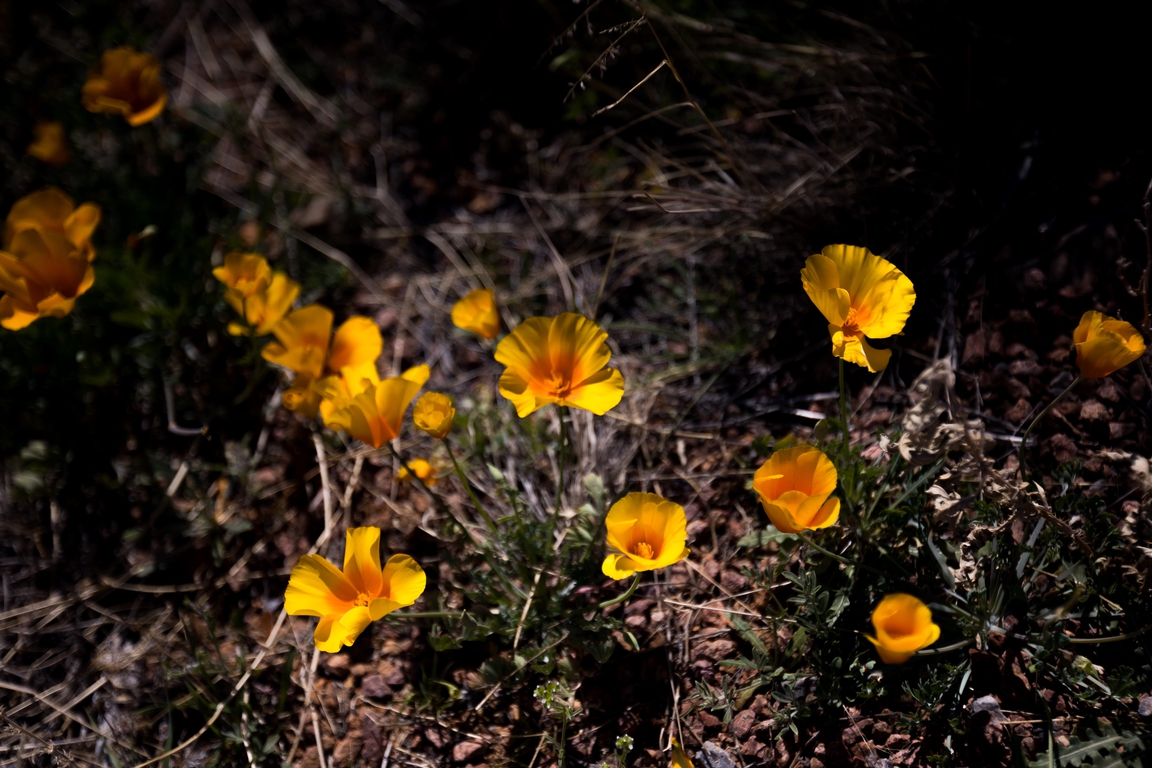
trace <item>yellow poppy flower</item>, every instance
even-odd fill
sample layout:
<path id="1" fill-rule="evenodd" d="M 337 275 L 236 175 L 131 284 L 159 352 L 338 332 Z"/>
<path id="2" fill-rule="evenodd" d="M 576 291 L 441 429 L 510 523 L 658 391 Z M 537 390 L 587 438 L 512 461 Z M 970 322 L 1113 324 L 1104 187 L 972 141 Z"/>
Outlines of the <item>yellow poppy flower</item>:
<path id="1" fill-rule="evenodd" d="M 607 333 L 592 321 L 579 314 L 565 313 L 554 318 L 536 317 L 525 320 L 498 344 L 495 355 L 496 361 L 507 366 L 499 381 L 499 392 L 513 403 L 522 418 L 551 403 L 588 410 L 597 415 L 603 415 L 619 403 L 624 391 L 623 377 L 618 370 L 606 368 L 612 354 L 606 343 Z"/>
<path id="2" fill-rule="evenodd" d="M 412 605 L 425 590 L 426 575 L 418 563 L 409 555 L 395 554 L 381 568 L 380 553 L 380 528 L 360 527 L 347 530 L 343 572 L 319 555 L 304 555 L 292 570 L 285 596 L 285 611 L 292 616 L 315 616 L 320 618 L 314 634 L 316 649 L 335 654 L 343 646 L 352 645 L 368 624 L 400 608 Z"/>
<path id="3" fill-rule="evenodd" d="M 44 234 L 53 233 L 61 235 L 76 247 L 89 262 L 96 256 L 90 238 L 101 218 L 101 208 L 93 203 L 85 203 L 77 208 L 72 198 L 58 188 L 47 187 L 23 197 L 12 206 L 6 220 L 3 241 L 3 249 L 11 251 L 14 237 L 21 231 L 34 230 Z"/>
<path id="4" fill-rule="evenodd" d="M 51 231 L 41 232 L 34 229 L 26 229 L 16 234 L 9 245 L 9 251 L 0 251 L 0 289 L 4 294 L 0 299 L 0 326 L 12 330 L 22 329 L 40 317 L 63 317 L 71 312 L 77 298 L 88 290 L 94 282 L 94 270 L 84 253 L 61 233 Z"/>
<path id="5" fill-rule="evenodd" d="M 271 331 L 279 340 L 265 346 L 262 354 L 265 359 L 298 373 L 291 388 L 285 392 L 282 401 L 286 408 L 309 418 L 315 417 L 319 410 L 327 424 L 330 413 L 346 406 L 354 396 L 365 390 L 364 380 L 379 381 L 375 365 L 383 347 L 383 339 L 378 327 L 371 319 L 363 316 L 351 316 L 332 334 L 333 313 L 325 307 L 313 304 L 293 312 Z"/>
<path id="6" fill-rule="evenodd" d="M 934 643 L 940 637 L 940 627 L 933 622 L 931 610 L 920 600 L 912 595 L 897 593 L 885 596 L 873 611 L 871 618 L 876 637 L 864 635 L 876 648 L 884 663 L 897 664 L 905 662 L 917 651 Z"/>
<path id="7" fill-rule="evenodd" d="M 88 111 L 120 114 L 133 127 L 149 122 L 161 114 L 167 102 L 167 94 L 160 79 L 161 62 L 150 54 L 139 52 L 127 45 L 106 51 L 102 55 L 99 69 L 91 72 L 82 89 L 82 104 Z"/>
<path id="8" fill-rule="evenodd" d="M 344 407 L 332 413 L 327 423 L 330 428 L 347 432 L 354 438 L 375 448 L 379 448 L 399 436 L 405 412 L 414 397 L 429 377 L 430 371 L 427 365 L 420 365 L 404 372 L 401 376 L 387 378 L 375 383 L 370 383 Z"/>
<path id="9" fill-rule="evenodd" d="M 56 121 L 43 121 L 35 124 L 33 128 L 34 141 L 27 147 L 27 154 L 47 164 L 59 167 L 65 165 L 72 156 L 65 135 L 65 130 L 62 124 Z"/>
<path id="10" fill-rule="evenodd" d="M 671 740 L 672 751 L 671 768 L 695 768 L 692 761 L 685 752 L 677 739 L 673 737 Z"/>
<path id="11" fill-rule="evenodd" d="M 272 272 L 267 260 L 260 254 L 234 252 L 226 255 L 223 266 L 213 269 L 212 273 L 215 278 L 226 286 L 229 294 L 235 293 L 240 299 L 246 299 L 271 282 Z"/>
<path id="12" fill-rule="evenodd" d="M 455 326 L 487 339 L 494 339 L 500 333 L 500 322 L 493 291 L 486 289 L 475 289 L 454 304 L 451 313 L 452 321 Z"/>
<path id="13" fill-rule="evenodd" d="M 247 325 L 234 322 L 228 325 L 229 334 L 238 336 L 252 334 L 259 336 L 271 334 L 284 319 L 300 292 L 300 285 L 281 272 L 272 272 L 271 277 L 267 284 L 259 287 L 246 297 L 237 289 L 229 289 L 225 294 L 225 299 L 235 311 L 247 320 Z"/>
<path id="14" fill-rule="evenodd" d="M 887 367 L 891 351 L 873 349 L 865 338 L 882 339 L 901 333 L 916 298 L 912 282 L 890 262 L 859 246 L 832 245 L 824 248 L 822 253 L 809 256 L 801 273 L 804 290 L 828 321 L 834 354 L 838 357 L 877 372 Z"/>
<path id="15" fill-rule="evenodd" d="M 440 393 L 428 392 L 421 396 L 416 402 L 413 412 L 413 423 L 417 428 L 435 438 L 440 439 L 446 437 L 451 430 L 456 411 L 449 396 Z"/>
<path id="16" fill-rule="evenodd" d="M 798 446 L 777 451 L 755 472 L 753 485 L 770 520 L 777 529 L 786 533 L 796 533 L 806 530 L 829 527 L 838 520 L 840 501 L 837 497 L 830 497 L 837 484 L 837 472 L 834 465 L 823 452 L 812 446 Z"/>
<path id="17" fill-rule="evenodd" d="M 5 294 L 0 300 L 0 326 L 17 331 L 42 316 L 62 317 L 71 311 L 77 297 L 87 291 L 94 282 L 94 272 L 89 263 L 96 255 L 90 238 L 101 218 L 100 208 L 88 202 L 77 208 L 69 196 L 55 187 L 48 187 L 21 198 L 12 207 L 6 219 L 0 261 L 0 288 Z"/>
<path id="18" fill-rule="evenodd" d="M 412 480 L 412 474 L 408 472 L 409 468 L 421 482 L 426 486 L 431 487 L 437 483 L 436 469 L 428 460 L 421 458 L 406 460 L 407 467 L 401 466 L 396 478 L 399 482 L 407 482 Z"/>
<path id="19" fill-rule="evenodd" d="M 1082 317 L 1073 337 L 1077 354 L 1077 364 L 1083 378 L 1103 378 L 1137 360 L 1144 354 L 1146 347 L 1143 337 L 1131 324 L 1095 311 L 1088 311 Z"/>
<path id="20" fill-rule="evenodd" d="M 685 545 L 687 537 L 685 512 L 683 507 L 654 494 L 633 492 L 628 494 L 611 507 L 606 517 L 606 541 L 609 552 L 602 565 L 603 574 L 618 581 L 631 576 L 636 572 L 656 570 L 676 563 L 687 557 L 690 551 Z"/>

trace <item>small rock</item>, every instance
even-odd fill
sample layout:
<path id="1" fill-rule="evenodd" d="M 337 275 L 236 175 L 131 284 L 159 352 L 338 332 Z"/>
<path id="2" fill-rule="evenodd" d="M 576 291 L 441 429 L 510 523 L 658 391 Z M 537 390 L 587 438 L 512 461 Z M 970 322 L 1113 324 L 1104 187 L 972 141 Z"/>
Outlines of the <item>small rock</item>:
<path id="1" fill-rule="evenodd" d="M 1004 413 L 1004 419 L 1015 424 L 1021 424 L 1032 412 L 1032 404 L 1026 399 L 1020 398 L 1015 404 Z"/>
<path id="2" fill-rule="evenodd" d="M 753 737 L 744 742 L 740 751 L 743 756 L 753 758 L 758 760 L 763 758 L 769 751 L 770 747 L 760 742 L 757 738 Z"/>
<path id="3" fill-rule="evenodd" d="M 1117 385 L 1108 378 L 1102 383 L 1097 390 L 1097 396 L 1103 400 L 1114 403 L 1118 402 L 1120 398 L 1120 391 Z"/>
<path id="4" fill-rule="evenodd" d="M 698 717 L 702 725 L 707 728 L 713 728 L 718 727 L 721 723 L 720 719 L 711 713 L 709 712 L 700 712 Z"/>
<path id="5" fill-rule="evenodd" d="M 1067 435 L 1062 433 L 1058 433 L 1049 438 L 1048 442 L 1055 460 L 1059 463 L 1066 463 L 1076 459 L 1078 451 L 1076 443 Z"/>
<path id="6" fill-rule="evenodd" d="M 884 745 L 885 748 L 891 750 L 897 750 L 908 746 L 911 742 L 911 737 L 909 734 L 895 733 L 889 736 Z"/>
<path id="7" fill-rule="evenodd" d="M 328 672 L 337 675 L 347 674 L 351 666 L 351 660 L 347 653 L 339 653 L 327 656 L 325 662 L 325 666 Z"/>
<path id="8" fill-rule="evenodd" d="M 336 744 L 330 763 L 335 768 L 350 768 L 357 764 L 357 759 L 360 755 L 364 742 L 360 731 L 350 731 L 346 737 Z"/>
<path id="9" fill-rule="evenodd" d="M 885 742 L 892 732 L 892 727 L 887 721 L 879 720 L 874 723 L 872 731 L 872 736 L 873 740 L 881 744 Z"/>
<path id="10" fill-rule="evenodd" d="M 361 682 L 361 694 L 368 698 L 384 698 L 392 695 L 392 690 L 385 680 L 384 675 L 374 674 L 363 678 Z"/>
<path id="11" fill-rule="evenodd" d="M 751 733 L 756 721 L 756 714 L 750 709 L 739 712 L 732 720 L 731 725 L 734 734 L 738 739 L 743 740 L 747 738 Z"/>
<path id="12" fill-rule="evenodd" d="M 972 701 L 969 706 L 970 711 L 974 714 L 982 712 L 990 712 L 992 719 L 999 722 L 1006 719 L 1001 709 L 1000 704 L 994 696 L 990 695 L 986 695 Z"/>
<path id="13" fill-rule="evenodd" d="M 1044 272 L 1037 268 L 1031 268 L 1025 272 L 1023 280 L 1025 288 L 1030 291 L 1039 292 L 1044 291 L 1047 285 L 1047 278 Z"/>
<path id="14" fill-rule="evenodd" d="M 728 591 L 734 593 L 743 591 L 748 585 L 747 579 L 743 575 L 736 571 L 732 570 L 727 570 L 722 574 L 721 581 L 722 587 Z"/>
<path id="15" fill-rule="evenodd" d="M 454 762 L 461 763 L 471 762 L 471 759 L 478 756 L 486 749 L 486 745 L 480 742 L 471 740 L 467 740 L 459 743 L 454 746 L 452 752 L 452 758 Z"/>
<path id="16" fill-rule="evenodd" d="M 735 642 L 731 640 L 721 638 L 704 642 L 697 645 L 693 650 L 693 659 L 706 659 L 715 662 L 729 658 L 735 655 L 737 650 L 737 646 Z"/>
<path id="17" fill-rule="evenodd" d="M 435 747 L 442 750 L 449 742 L 448 732 L 437 728 L 429 728 L 424 731 L 425 738 Z"/>
<path id="18" fill-rule="evenodd" d="M 1108 418 L 1110 414 L 1107 408 L 1102 405 L 1099 401 L 1091 399 L 1082 403 L 1080 410 L 1080 419 L 1087 421 L 1102 421 Z"/>
<path id="19" fill-rule="evenodd" d="M 1127 436 L 1135 430 L 1135 425 L 1130 423 L 1109 422 L 1109 434 L 1111 439 L 1116 440 Z"/>
<path id="20" fill-rule="evenodd" d="M 1009 373 L 1014 376 L 1030 376 L 1039 375 L 1043 372 L 1043 368 L 1036 361 L 1026 360 L 1015 360 L 1009 364 Z"/>
<path id="21" fill-rule="evenodd" d="M 736 768 L 734 761 L 728 753 L 711 741 L 703 743 L 703 748 L 695 754 L 695 765 L 701 768 Z"/>
<path id="22" fill-rule="evenodd" d="M 1141 716 L 1146 717 L 1152 716 L 1152 696 L 1146 696 L 1140 699 L 1138 706 L 1138 711 Z"/>

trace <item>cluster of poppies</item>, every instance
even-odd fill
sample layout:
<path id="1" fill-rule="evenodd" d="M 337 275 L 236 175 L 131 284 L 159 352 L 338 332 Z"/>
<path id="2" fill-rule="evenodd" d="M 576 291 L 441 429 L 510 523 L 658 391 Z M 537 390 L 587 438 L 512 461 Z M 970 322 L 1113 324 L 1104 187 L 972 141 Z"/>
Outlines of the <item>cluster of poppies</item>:
<path id="1" fill-rule="evenodd" d="M 379 379 L 375 361 L 382 347 L 379 331 L 367 318 L 350 318 L 330 340 L 331 312 L 315 305 L 287 313 L 299 287 L 270 271 L 261 256 L 234 253 L 215 274 L 228 286 L 228 301 L 246 320 L 234 333 L 271 332 L 279 340 L 264 347 L 264 357 L 294 372 L 295 378 L 283 401 L 288 408 L 310 416 L 318 409 L 326 424 L 378 449 L 399 435 L 407 407 L 429 376 L 428 366 L 416 366 L 398 377 Z M 573 313 L 526 319 L 496 344 L 495 359 L 505 367 L 497 388 L 523 418 L 548 405 L 572 407 L 602 415 L 619 403 L 625 387 L 620 371 L 608 367 L 607 333 L 589 318 Z M 892 352 L 872 347 L 868 340 L 888 338 L 902 332 L 916 298 L 912 282 L 893 264 L 861 247 L 834 244 L 808 259 L 801 273 L 803 288 L 828 321 L 834 356 L 876 372 L 886 368 Z M 378 528 L 349 530 L 344 573 L 316 555 L 304 557 L 292 572 L 285 609 L 291 614 L 319 616 L 316 647 L 329 652 L 352 643 L 369 622 L 412 602 L 423 592 L 424 576 L 407 555 L 396 555 L 381 570 Z M 756 471 L 752 484 L 770 521 L 780 532 L 796 534 L 832 527 L 839 519 L 840 499 L 833 495 L 839 481 L 835 465 L 823 451 L 810 444 L 778 450 Z M 607 553 L 601 571 L 616 581 L 673 565 L 689 555 L 684 507 L 654 494 L 633 492 L 613 504 L 605 519 Z M 873 635 L 866 635 L 885 663 L 902 663 L 941 636 L 928 605 L 913 595 L 896 593 L 883 596 L 872 613 Z M 1142 337 L 1129 323 L 1088 311 L 1074 333 L 1079 365 L 1083 378 L 1102 377 L 1137 359 L 1145 351 Z M 466 295 L 451 309 L 454 324 L 489 341 L 500 335 L 500 321 L 493 293 L 482 288 Z M 412 423 L 423 432 L 445 441 L 456 412 L 448 396 L 428 392 L 416 403 Z M 435 468 L 424 458 L 405 463 L 400 477 L 415 475 L 428 486 L 435 482 Z"/>
<path id="2" fill-rule="evenodd" d="M 10 330 L 20 330 L 41 317 L 64 317 L 72 311 L 77 298 L 92 286 L 96 277 L 92 262 L 96 254 L 90 239 L 100 220 L 101 208 L 90 202 L 77 207 L 71 197 L 55 187 L 47 187 L 18 200 L 8 212 L 0 255 L 0 326 Z M 90 72 L 82 90 L 82 104 L 88 111 L 121 114 L 131 126 L 139 126 L 161 114 L 168 99 L 160 79 L 160 62 L 154 57 L 125 46 L 104 52 L 99 66 Z M 44 120 L 33 125 L 33 141 L 26 150 L 29 155 L 49 165 L 62 166 L 72 157 L 61 122 Z"/>

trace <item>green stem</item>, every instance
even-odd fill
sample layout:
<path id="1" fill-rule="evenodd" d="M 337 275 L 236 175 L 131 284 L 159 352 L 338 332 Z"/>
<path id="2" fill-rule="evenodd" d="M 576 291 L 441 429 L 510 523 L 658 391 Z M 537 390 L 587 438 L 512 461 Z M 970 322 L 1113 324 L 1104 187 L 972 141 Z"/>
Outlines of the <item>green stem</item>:
<path id="1" fill-rule="evenodd" d="M 927 649 L 922 649 L 915 652 L 915 656 L 928 656 L 941 654 L 961 649 L 971 644 L 973 640 L 969 638 L 943 647 Z"/>
<path id="2" fill-rule="evenodd" d="M 559 406 L 560 434 L 560 442 L 558 458 L 558 476 L 554 512 L 549 525 L 548 534 L 545 543 L 548 548 L 552 548 L 561 508 L 565 474 L 565 464 L 567 456 L 567 428 L 566 424 L 567 406 Z"/>
<path id="3" fill-rule="evenodd" d="M 843 437 L 843 446 L 845 458 L 847 458 L 850 442 L 850 412 L 848 406 L 848 395 L 845 374 L 845 366 L 843 358 L 839 359 L 839 381 L 840 403 L 840 411 L 842 423 Z"/>
<path id="4" fill-rule="evenodd" d="M 625 601 L 633 595 L 636 590 L 640 580 L 640 574 L 636 573 L 632 582 L 628 588 L 624 593 L 617 597 L 600 603 L 598 609 L 604 609 L 616 605 Z"/>
<path id="5" fill-rule="evenodd" d="M 852 562 L 845 558 L 817 544 L 803 533 L 797 532 L 795 535 L 811 548 L 829 557 L 846 565 L 852 566 L 857 564 Z"/>
<path id="6" fill-rule="evenodd" d="M 1082 380 L 1082 376 L 1077 375 L 1075 379 L 1040 412 L 1031 423 L 1026 430 L 1021 440 L 1019 449 L 1020 465 L 1020 472 L 1023 477 L 1025 471 L 1025 461 L 1027 440 L 1035 427 L 1052 408 L 1064 399 L 1071 391 Z"/>
<path id="7" fill-rule="evenodd" d="M 455 471 L 460 481 L 466 490 L 473 504 L 477 511 L 483 518 L 492 531 L 495 536 L 499 536 L 498 530 L 493 520 L 480 503 L 471 485 L 453 453 L 446 435 L 442 440 L 447 451 L 450 457 Z"/>

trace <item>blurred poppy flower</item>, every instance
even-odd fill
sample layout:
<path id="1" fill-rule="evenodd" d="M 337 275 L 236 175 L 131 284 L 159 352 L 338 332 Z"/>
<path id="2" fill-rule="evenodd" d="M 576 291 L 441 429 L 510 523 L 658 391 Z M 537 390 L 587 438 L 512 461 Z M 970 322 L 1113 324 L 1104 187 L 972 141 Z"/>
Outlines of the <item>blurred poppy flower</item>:
<path id="1" fill-rule="evenodd" d="M 343 572 L 319 555 L 304 555 L 292 570 L 285 596 L 285 611 L 292 616 L 315 616 L 320 618 L 314 634 L 316 649 L 334 654 L 344 646 L 352 645 L 368 624 L 402 607 L 412 605 L 425 590 L 426 575 L 418 563 L 406 554 L 394 554 L 381 568 L 380 553 L 380 528 L 360 527 L 347 530 Z"/>
<path id="2" fill-rule="evenodd" d="M 623 377 L 618 370 L 606 368 L 612 354 L 605 342 L 609 335 L 592 321 L 579 314 L 565 313 L 554 318 L 532 317 L 523 322 L 498 344 L 494 359 L 507 367 L 499 381 L 499 392 L 513 403 L 522 418 L 551 403 L 583 409 L 600 416 L 620 403 L 624 389 Z"/>
<path id="3" fill-rule="evenodd" d="M 493 291 L 486 289 L 475 289 L 454 304 L 451 313 L 453 324 L 457 327 L 487 339 L 494 339 L 500 333 L 500 322 Z"/>
<path id="4" fill-rule="evenodd" d="M 1102 378 L 1139 359 L 1145 351 L 1146 345 L 1142 336 L 1133 325 L 1096 311 L 1087 311 L 1083 316 L 1073 335 L 1077 356 L 1077 364 L 1083 378 Z"/>
<path id="5" fill-rule="evenodd" d="M 676 738 L 671 738 L 672 751 L 671 768 L 694 768 L 693 762 L 684 751 L 680 743 Z"/>
<path id="6" fill-rule="evenodd" d="M 215 278 L 226 286 L 229 293 L 233 292 L 242 299 L 246 299 L 262 288 L 266 287 L 271 280 L 272 272 L 267 260 L 261 254 L 235 252 L 225 255 L 223 266 L 215 268 L 212 273 Z"/>
<path id="7" fill-rule="evenodd" d="M 871 618 L 876 637 L 864 635 L 876 648 L 884 663 L 897 664 L 905 662 L 917 651 L 934 643 L 940 637 L 940 627 L 932 621 L 932 613 L 926 604 L 912 595 L 897 593 L 885 596 L 873 611 Z"/>
<path id="8" fill-rule="evenodd" d="M 912 282 L 890 262 L 859 246 L 832 245 L 824 248 L 821 253 L 809 257 L 801 274 L 804 290 L 828 321 L 835 356 L 877 372 L 885 368 L 892 353 L 888 350 L 877 350 L 869 345 L 866 338 L 883 339 L 898 334 L 902 331 L 916 298 Z"/>
<path id="9" fill-rule="evenodd" d="M 54 233 L 61 235 L 81 252 L 87 261 L 95 259 L 95 251 L 91 243 L 91 236 L 101 218 L 101 208 L 93 203 L 85 203 L 77 208 L 71 197 L 56 187 L 46 187 L 19 199 L 11 208 L 5 223 L 3 246 L 4 250 L 11 250 L 14 237 L 21 231 L 34 230 L 43 234 Z"/>
<path id="10" fill-rule="evenodd" d="M 6 219 L 0 261 L 0 289 L 4 294 L 0 299 L 0 326 L 16 331 L 45 316 L 62 317 L 71 312 L 77 298 L 93 285 L 95 274 L 90 262 L 96 254 L 89 240 L 100 219 L 100 207 L 87 203 L 77 208 L 70 197 L 57 188 L 49 187 L 22 198 L 13 205 Z"/>
<path id="11" fill-rule="evenodd" d="M 71 152 L 68 146 L 63 125 L 56 121 L 43 121 L 35 124 L 33 128 L 33 141 L 27 148 L 27 154 L 47 164 L 59 167 L 65 165 L 71 157 Z"/>
<path id="12" fill-rule="evenodd" d="M 396 479 L 402 482 L 407 482 L 412 480 L 412 473 L 426 486 L 430 487 L 436 484 L 438 480 L 435 467 L 427 460 L 422 458 L 411 459 L 406 461 L 407 466 L 401 466 Z"/>
<path id="13" fill-rule="evenodd" d="M 388 378 L 370 384 L 344 407 L 334 411 L 326 423 L 332 429 L 348 432 L 354 438 L 375 448 L 379 448 L 399 436 L 405 412 L 414 397 L 429 377 L 430 371 L 427 365 L 419 365 L 404 372 L 401 376 Z"/>
<path id="14" fill-rule="evenodd" d="M 234 322 L 228 324 L 228 333 L 238 336 L 252 334 L 260 336 L 272 333 L 285 317 L 300 292 L 300 285 L 281 272 L 272 272 L 270 280 L 246 297 L 237 289 L 229 289 L 225 294 L 225 299 L 237 313 L 246 319 L 248 325 Z"/>
<path id="15" fill-rule="evenodd" d="M 451 430 L 456 412 L 451 399 L 446 395 L 434 392 L 427 392 L 416 401 L 413 412 L 413 423 L 417 428 L 435 438 L 440 439 L 446 437 Z"/>
<path id="16" fill-rule="evenodd" d="M 840 500 L 830 496 L 837 486 L 837 472 L 834 465 L 823 452 L 812 446 L 800 446 L 776 451 L 756 472 L 753 479 L 753 485 L 770 520 L 777 529 L 788 534 L 831 526 L 838 520 Z"/>
<path id="17" fill-rule="evenodd" d="M 333 313 L 325 307 L 313 304 L 292 312 L 271 330 L 279 341 L 267 344 L 261 354 L 266 360 L 294 371 L 298 375 L 283 396 L 284 407 L 309 418 L 322 411 L 326 424 L 328 414 L 362 391 L 364 379 L 379 381 L 375 366 L 383 347 L 383 340 L 378 327 L 371 319 L 361 316 L 349 317 L 332 335 Z M 333 402 L 325 406 L 324 399 L 328 395 Z"/>
<path id="18" fill-rule="evenodd" d="M 687 557 L 690 551 L 685 545 L 687 537 L 684 508 L 655 494 L 634 492 L 627 495 L 610 508 L 605 521 L 607 532 L 606 541 L 609 552 L 602 565 L 602 573 L 615 580 L 625 579 L 636 572 L 656 570 L 676 563 Z"/>
<path id="19" fill-rule="evenodd" d="M 82 104 L 88 111 L 121 114 L 131 126 L 139 126 L 156 118 L 163 110 L 167 101 L 167 94 L 160 80 L 161 65 L 159 60 L 150 54 L 139 52 L 127 45 L 103 52 L 98 70 L 91 72 L 82 89 Z"/>

